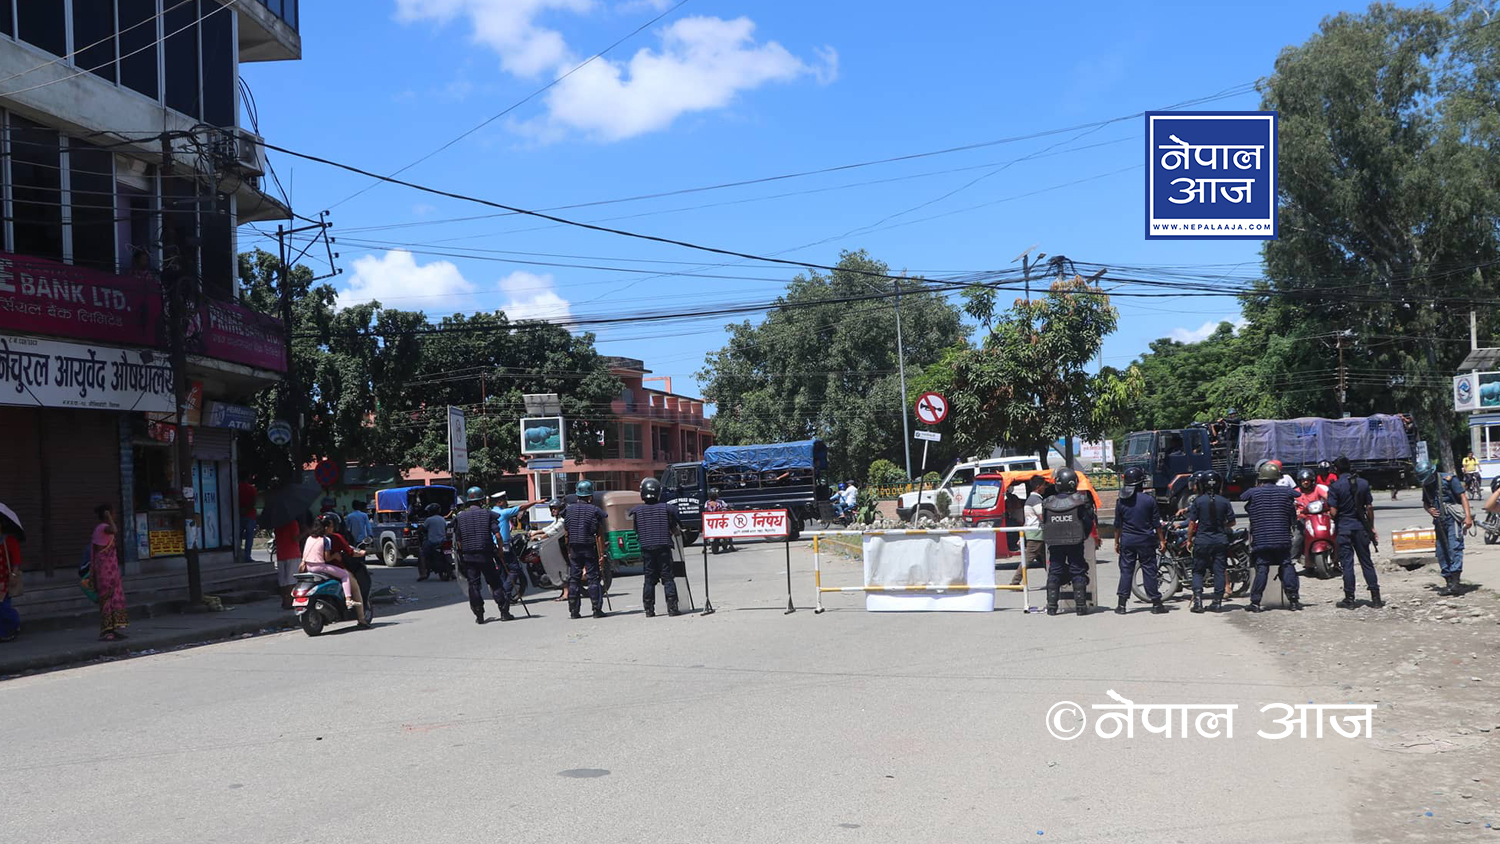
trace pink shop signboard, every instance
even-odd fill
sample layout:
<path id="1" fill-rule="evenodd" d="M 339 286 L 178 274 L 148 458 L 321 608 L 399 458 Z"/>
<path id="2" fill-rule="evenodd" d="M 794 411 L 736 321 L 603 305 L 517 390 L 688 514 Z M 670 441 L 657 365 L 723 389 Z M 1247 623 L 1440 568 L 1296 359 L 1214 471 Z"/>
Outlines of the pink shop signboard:
<path id="1" fill-rule="evenodd" d="M 150 347 L 158 346 L 162 303 L 158 281 L 152 276 L 122 276 L 33 257 L 0 252 L 0 329 Z"/>

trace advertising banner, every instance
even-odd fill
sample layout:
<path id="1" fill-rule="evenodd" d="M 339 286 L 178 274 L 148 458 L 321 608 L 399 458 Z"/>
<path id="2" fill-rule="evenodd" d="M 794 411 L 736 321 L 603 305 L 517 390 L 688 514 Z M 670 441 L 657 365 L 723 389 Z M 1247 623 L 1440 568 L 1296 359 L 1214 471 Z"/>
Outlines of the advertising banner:
<path id="1" fill-rule="evenodd" d="M 1147 112 L 1146 117 L 1146 239 L 1276 239 L 1277 181 L 1277 112 Z"/>
<path id="2" fill-rule="evenodd" d="M 286 372 L 286 355 L 284 331 L 280 321 L 271 317 L 231 303 L 210 301 L 203 306 L 202 353 L 209 357 L 278 372 Z"/>
<path id="3" fill-rule="evenodd" d="M 163 354 L 142 350 L 131 350 L 0 334 L 0 404 L 167 413 L 174 412 L 174 374 Z"/>
<path id="4" fill-rule="evenodd" d="M 1460 412 L 1468 412 L 1500 409 L 1500 372 L 1472 372 L 1456 376 L 1453 380 L 1454 410 Z"/>
<path id="5" fill-rule="evenodd" d="M 151 276 L 123 276 L 31 257 L 0 252 L 0 329 L 143 346 L 157 346 L 162 304 L 159 283 Z"/>
<path id="6" fill-rule="evenodd" d="M 548 417 L 527 417 L 521 419 L 521 454 L 526 456 L 537 455 L 551 456 L 565 452 L 565 437 L 562 417 Z"/>
<path id="7" fill-rule="evenodd" d="M 467 474 L 469 470 L 469 457 L 467 447 L 466 420 L 464 410 L 458 407 L 448 406 L 448 417 L 450 472 L 457 475 Z"/>

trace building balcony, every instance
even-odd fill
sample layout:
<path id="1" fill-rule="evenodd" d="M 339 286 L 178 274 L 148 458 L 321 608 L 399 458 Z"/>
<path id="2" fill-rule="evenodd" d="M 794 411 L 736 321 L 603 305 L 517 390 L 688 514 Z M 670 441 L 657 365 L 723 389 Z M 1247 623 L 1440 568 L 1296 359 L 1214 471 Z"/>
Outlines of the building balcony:
<path id="1" fill-rule="evenodd" d="M 301 58 L 301 41 L 299 32 L 300 12 L 299 0 L 244 0 L 236 6 L 239 13 L 239 62 L 244 63 L 252 62 L 297 60 Z"/>

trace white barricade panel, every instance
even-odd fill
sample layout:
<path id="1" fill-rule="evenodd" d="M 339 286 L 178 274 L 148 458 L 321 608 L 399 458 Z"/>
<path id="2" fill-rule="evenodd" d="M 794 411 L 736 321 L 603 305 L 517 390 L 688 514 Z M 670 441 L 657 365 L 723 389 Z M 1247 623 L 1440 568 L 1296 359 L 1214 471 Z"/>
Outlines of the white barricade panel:
<path id="1" fill-rule="evenodd" d="M 892 590 L 915 586 L 954 587 L 953 592 L 917 591 L 910 592 L 892 591 L 866 593 L 867 611 L 955 611 L 992 612 L 995 604 L 994 579 L 995 544 L 993 533 L 978 534 L 916 535 L 885 534 L 864 536 L 863 549 L 866 586 Z"/>

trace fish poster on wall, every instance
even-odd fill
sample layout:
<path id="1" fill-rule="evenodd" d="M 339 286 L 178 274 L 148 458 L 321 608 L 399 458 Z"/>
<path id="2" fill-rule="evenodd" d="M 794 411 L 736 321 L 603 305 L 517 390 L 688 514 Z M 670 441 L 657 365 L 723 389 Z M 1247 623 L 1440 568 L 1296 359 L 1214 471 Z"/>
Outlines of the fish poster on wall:
<path id="1" fill-rule="evenodd" d="M 564 425 L 562 417 L 528 417 L 521 420 L 521 453 L 527 456 L 561 454 L 565 449 Z"/>

